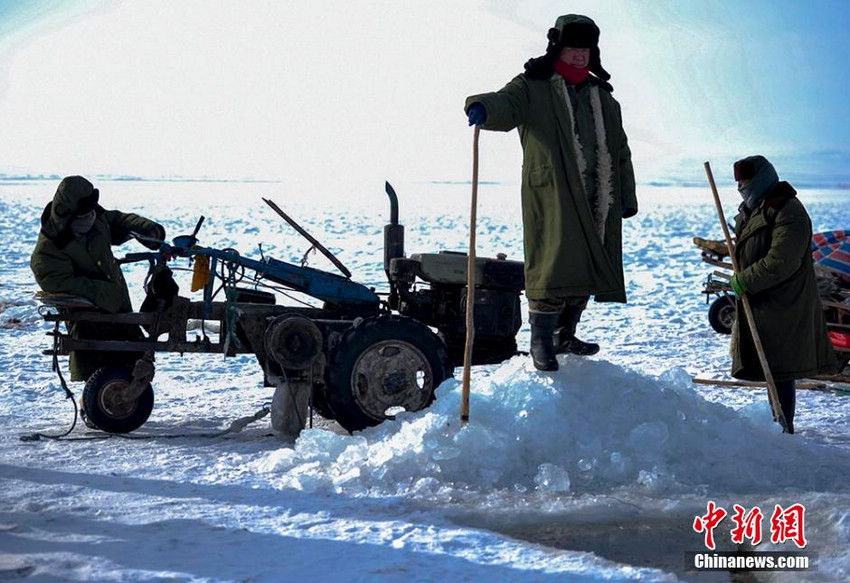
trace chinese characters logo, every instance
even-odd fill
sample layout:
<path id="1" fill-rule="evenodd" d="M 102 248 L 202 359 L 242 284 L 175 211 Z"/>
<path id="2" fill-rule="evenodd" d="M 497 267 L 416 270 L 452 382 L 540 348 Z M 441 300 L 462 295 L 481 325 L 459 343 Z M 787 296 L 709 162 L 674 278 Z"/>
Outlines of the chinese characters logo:
<path id="1" fill-rule="evenodd" d="M 805 536 L 805 507 L 798 503 L 785 508 L 776 504 L 769 520 L 771 543 L 780 544 L 790 540 L 799 548 L 805 548 L 807 544 Z M 730 531 L 732 543 L 741 544 L 748 540 L 755 546 L 762 542 L 762 524 L 764 516 L 760 508 L 756 506 L 748 510 L 736 503 L 733 507 L 734 513 L 731 518 L 735 526 Z M 714 501 L 708 501 L 706 514 L 694 517 L 693 530 L 704 535 L 704 544 L 710 551 L 716 548 L 714 531 L 729 514 L 726 510 L 717 506 Z"/>

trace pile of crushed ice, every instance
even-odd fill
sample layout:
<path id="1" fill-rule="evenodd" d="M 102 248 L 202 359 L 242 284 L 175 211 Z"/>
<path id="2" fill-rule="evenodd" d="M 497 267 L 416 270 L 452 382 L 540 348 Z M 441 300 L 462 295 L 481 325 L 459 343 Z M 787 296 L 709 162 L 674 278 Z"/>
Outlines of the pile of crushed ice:
<path id="1" fill-rule="evenodd" d="M 400 414 L 397 419 L 351 436 L 317 429 L 304 431 L 294 445 L 264 454 L 254 465 L 259 470 L 274 475 L 279 486 L 309 491 L 325 490 L 352 494 L 438 496 L 460 491 L 534 493 L 596 493 L 626 487 L 652 494 L 720 491 L 746 493 L 787 488 L 815 491 L 845 490 L 850 474 L 850 453 L 780 433 L 765 400 L 740 412 L 705 400 L 693 389 L 689 374 L 676 368 L 654 379 L 600 360 L 565 357 L 557 374 L 538 374 L 526 358 L 518 357 L 486 373 L 472 376 L 471 420 L 466 427 L 459 427 L 460 381 L 451 379 L 439 387 L 435 404 L 424 412 Z"/>

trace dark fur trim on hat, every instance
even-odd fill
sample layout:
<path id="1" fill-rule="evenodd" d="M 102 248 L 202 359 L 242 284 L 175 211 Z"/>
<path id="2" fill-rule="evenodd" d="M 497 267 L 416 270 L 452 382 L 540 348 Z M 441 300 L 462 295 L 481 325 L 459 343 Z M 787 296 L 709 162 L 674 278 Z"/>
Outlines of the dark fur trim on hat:
<path id="1" fill-rule="evenodd" d="M 562 46 L 566 46 L 576 48 L 593 48 L 598 47 L 599 33 L 599 29 L 595 25 L 579 22 L 572 22 L 564 25 L 563 29 L 560 34 L 559 43 Z"/>
<path id="2" fill-rule="evenodd" d="M 540 57 L 531 59 L 524 64 L 526 78 L 536 80 L 547 80 L 555 74 L 554 67 L 554 59 L 548 54 Z M 611 77 L 600 66 L 599 68 L 606 78 L 600 78 L 592 68 L 589 70 L 594 74 L 587 76 L 587 81 L 595 84 L 610 93 L 614 90 L 612 85 L 606 80 Z"/>
<path id="3" fill-rule="evenodd" d="M 526 78 L 540 80 L 549 79 L 554 73 L 554 62 L 557 57 L 556 54 L 547 52 L 545 55 L 528 60 L 524 66 Z"/>
<path id="4" fill-rule="evenodd" d="M 597 85 L 601 88 L 605 90 L 609 93 L 613 92 L 613 87 L 607 80 L 591 75 L 587 77 L 589 81 Z M 608 77 L 610 78 L 610 74 Z"/>
<path id="5" fill-rule="evenodd" d="M 737 181 L 752 179 L 755 174 L 755 166 L 752 160 L 748 158 L 736 161 L 733 166 L 734 178 Z"/>
<path id="6" fill-rule="evenodd" d="M 601 63 L 600 52 L 598 47 L 592 47 L 589 63 L 589 70 L 596 76 L 605 81 L 610 80 L 611 76 L 602 66 Z M 612 87 L 609 91 L 613 91 Z"/>
<path id="7" fill-rule="evenodd" d="M 560 55 L 562 49 L 567 46 L 574 48 L 591 48 L 588 70 L 601 81 L 600 86 L 604 88 L 609 92 L 613 92 L 613 88 L 608 82 L 612 76 L 602 67 L 600 53 L 598 46 L 599 30 L 595 25 L 584 23 L 568 23 L 563 28 L 563 32 L 554 27 L 549 29 L 547 33 L 548 44 L 545 55 L 535 58 L 529 59 L 524 66 L 526 77 L 532 79 L 549 79 L 554 73 L 554 62 Z"/>

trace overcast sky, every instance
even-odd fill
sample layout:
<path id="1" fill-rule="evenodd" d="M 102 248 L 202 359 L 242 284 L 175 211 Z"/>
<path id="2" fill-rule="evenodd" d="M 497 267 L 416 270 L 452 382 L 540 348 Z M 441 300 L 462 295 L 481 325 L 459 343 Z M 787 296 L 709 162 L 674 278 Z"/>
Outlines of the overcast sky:
<path id="1" fill-rule="evenodd" d="M 384 180 L 461 181 L 470 177 L 472 135 L 462 110 L 466 95 L 498 89 L 522 70 L 523 62 L 544 52 L 547 31 L 560 13 L 585 13 L 601 26 L 601 55 L 623 111 L 639 181 L 699 176 L 707 158 L 723 171 L 738 157 L 760 152 L 781 162 L 780 173 L 842 181 L 849 174 L 850 1 L 840 0 L 592 0 L 551 1 L 463 0 L 233 1 L 205 0 L 100 2 L 96 0 L 37 2 L 0 0 L 0 172 L 280 179 L 298 185 L 327 182 L 380 183 Z M 517 134 L 488 133 L 481 135 L 482 180 L 518 181 L 521 161 Z"/>

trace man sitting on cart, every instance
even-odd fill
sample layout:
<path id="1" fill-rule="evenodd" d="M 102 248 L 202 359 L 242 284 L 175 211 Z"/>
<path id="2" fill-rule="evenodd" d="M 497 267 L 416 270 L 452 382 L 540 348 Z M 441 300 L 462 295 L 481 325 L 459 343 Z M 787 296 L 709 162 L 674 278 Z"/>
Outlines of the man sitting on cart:
<path id="1" fill-rule="evenodd" d="M 111 246 L 126 243 L 135 233 L 144 246 L 154 249 L 158 249 L 165 236 L 165 228 L 158 223 L 134 214 L 105 209 L 99 205 L 99 191 L 86 179 L 80 176 L 68 176 L 61 181 L 52 201 L 46 205 L 41 218 L 41 228 L 30 264 L 36 280 L 43 291 L 49 294 L 67 294 L 87 300 L 97 308 L 111 314 L 132 312 L 130 296 L 120 267 L 112 253 Z M 72 381 L 85 381 L 99 368 L 108 364 L 125 364 L 131 366 L 142 355 L 135 353 L 114 352 L 76 351 L 71 353 L 69 365 Z M 82 322 L 69 322 L 68 331 L 72 338 L 92 340 L 140 340 L 143 336 L 138 326 L 125 324 Z"/>

